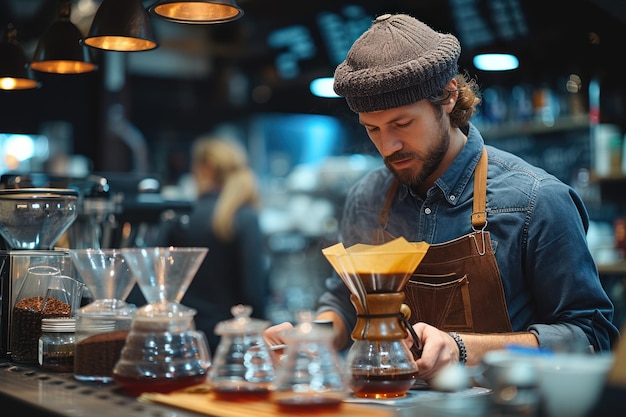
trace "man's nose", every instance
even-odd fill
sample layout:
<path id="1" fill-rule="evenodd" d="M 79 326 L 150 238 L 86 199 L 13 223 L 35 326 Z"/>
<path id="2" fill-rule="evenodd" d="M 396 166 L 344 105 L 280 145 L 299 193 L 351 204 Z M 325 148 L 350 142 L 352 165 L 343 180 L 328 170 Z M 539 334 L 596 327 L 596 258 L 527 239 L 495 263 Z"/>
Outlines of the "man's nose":
<path id="1" fill-rule="evenodd" d="M 385 157 L 389 156 L 402 149 L 403 145 L 402 141 L 398 139 L 395 135 L 391 134 L 383 134 L 381 138 L 381 142 L 380 149 L 381 156 Z"/>

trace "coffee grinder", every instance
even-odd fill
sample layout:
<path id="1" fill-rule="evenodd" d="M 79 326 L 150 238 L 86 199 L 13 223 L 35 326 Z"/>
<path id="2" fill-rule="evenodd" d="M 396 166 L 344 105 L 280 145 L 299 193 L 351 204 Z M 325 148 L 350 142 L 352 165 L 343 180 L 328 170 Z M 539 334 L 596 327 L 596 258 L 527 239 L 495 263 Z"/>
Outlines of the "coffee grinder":
<path id="1" fill-rule="evenodd" d="M 11 335 L 12 312 L 15 305 L 17 296 L 30 268 L 37 266 L 45 266 L 55 268 L 60 275 L 74 276 L 73 265 L 67 249 L 57 249 L 53 246 L 77 218 L 77 204 L 78 192 L 70 189 L 42 188 L 26 188 L 22 189 L 0 189 L 0 234 L 4 240 L 6 248 L 0 251 L 0 356 L 10 359 L 12 346 Z"/>
<path id="2" fill-rule="evenodd" d="M 66 246 L 73 249 L 95 249 L 115 247 L 114 237 L 115 230 L 118 226 L 116 216 L 123 211 L 122 205 L 123 195 L 119 193 L 112 193 L 107 178 L 91 174 L 85 177 L 68 177 L 52 175 L 48 173 L 39 172 L 4 174 L 0 177 L 0 188 L 5 189 L 47 188 L 76 190 L 78 194 L 77 207 L 77 216 L 64 235 L 67 241 Z"/>

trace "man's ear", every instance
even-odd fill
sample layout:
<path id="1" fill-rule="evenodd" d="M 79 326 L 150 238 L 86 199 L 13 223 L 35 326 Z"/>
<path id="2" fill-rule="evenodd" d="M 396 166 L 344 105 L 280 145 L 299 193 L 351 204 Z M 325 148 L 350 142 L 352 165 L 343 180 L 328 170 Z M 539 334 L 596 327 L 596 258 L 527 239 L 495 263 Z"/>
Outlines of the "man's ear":
<path id="1" fill-rule="evenodd" d="M 458 98 L 458 84 L 454 77 L 451 81 L 446 84 L 445 88 L 450 94 L 446 102 L 443 103 L 443 107 L 448 113 L 452 112 Z"/>
<path id="2" fill-rule="evenodd" d="M 453 78 L 446 84 L 445 89 L 449 91 L 458 91 L 458 84 L 456 78 Z"/>

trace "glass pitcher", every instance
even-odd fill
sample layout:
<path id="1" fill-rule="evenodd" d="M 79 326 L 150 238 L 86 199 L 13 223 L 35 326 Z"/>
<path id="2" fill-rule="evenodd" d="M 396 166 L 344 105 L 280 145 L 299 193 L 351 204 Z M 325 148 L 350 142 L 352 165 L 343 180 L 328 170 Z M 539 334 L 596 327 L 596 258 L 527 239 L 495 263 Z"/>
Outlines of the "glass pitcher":
<path id="1" fill-rule="evenodd" d="M 345 363 L 346 372 L 351 375 L 350 387 L 356 397 L 381 399 L 404 397 L 416 380 L 418 371 L 413 354 L 405 342 L 408 327 L 401 319 L 400 313 L 404 297 L 403 293 L 367 294 L 367 303 L 369 307 L 369 314 L 363 314 L 363 306 L 356 301 L 356 297 L 351 296 L 359 316 L 359 320 L 352 333 L 353 343 L 348 352 Z M 365 328 L 368 336 L 362 337 Z"/>
<path id="2" fill-rule="evenodd" d="M 215 331 L 221 337 L 209 375 L 213 390 L 217 399 L 233 401 L 246 400 L 261 400 L 268 399 L 273 389 L 275 374 L 271 357 L 262 335 L 264 330 L 268 327 L 269 321 L 251 318 L 252 310 L 251 306 L 237 305 L 231 308 L 234 318 L 217 324 Z"/>
<path id="3" fill-rule="evenodd" d="M 113 380 L 131 395 L 138 395 L 144 392 L 159 392 L 164 393 L 204 383 L 211 363 L 211 357 L 206 336 L 203 332 L 195 330 L 193 318 L 197 310 L 175 303 L 153 303 L 135 311 L 130 330 L 120 356 L 113 370 Z"/>
<path id="4" fill-rule="evenodd" d="M 298 325 L 282 333 L 286 343 L 285 354 L 281 360 L 276 372 L 275 390 L 272 396 L 280 411 L 287 413 L 310 412 L 314 411 L 319 412 L 333 411 L 339 408 L 349 392 L 341 372 L 341 366 L 339 357 L 333 345 L 335 334 L 332 325 L 314 323 L 313 318 L 313 312 L 307 310 L 299 312 L 297 316 Z"/>

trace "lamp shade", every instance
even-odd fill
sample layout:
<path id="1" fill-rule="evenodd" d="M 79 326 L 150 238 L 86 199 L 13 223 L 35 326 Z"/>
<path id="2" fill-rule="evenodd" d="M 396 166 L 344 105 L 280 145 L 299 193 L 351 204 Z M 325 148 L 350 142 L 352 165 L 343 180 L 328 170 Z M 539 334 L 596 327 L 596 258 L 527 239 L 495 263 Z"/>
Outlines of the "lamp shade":
<path id="1" fill-rule="evenodd" d="M 16 39 L 17 32 L 13 25 L 9 24 L 3 38 L 0 42 L 0 90 L 16 90 L 31 89 L 39 87 L 39 82 L 33 78 L 28 66 L 28 61 L 23 49 L 19 44 Z"/>
<path id="2" fill-rule="evenodd" d="M 88 46 L 104 50 L 125 52 L 144 51 L 156 48 L 158 44 L 153 33 L 148 11 L 144 8 L 141 0 L 103 0 L 95 15 L 88 36 L 82 41 Z"/>
<path id="3" fill-rule="evenodd" d="M 177 23 L 198 24 L 206 24 L 223 23 L 233 21 L 243 16 L 244 12 L 237 4 L 235 0 L 160 0 L 150 7 L 149 11 L 163 19 Z"/>
<path id="4" fill-rule="evenodd" d="M 71 74 L 90 72 L 96 70 L 96 65 L 92 62 L 88 48 L 81 43 L 82 35 L 77 27 L 70 21 L 71 7 L 71 0 L 61 0 L 59 15 L 57 20 L 49 27 L 40 40 L 38 44 L 32 61 L 30 65 L 33 70 L 50 73 Z"/>

